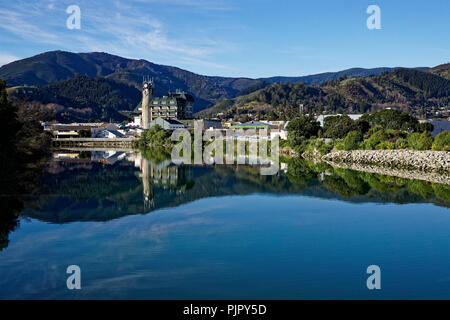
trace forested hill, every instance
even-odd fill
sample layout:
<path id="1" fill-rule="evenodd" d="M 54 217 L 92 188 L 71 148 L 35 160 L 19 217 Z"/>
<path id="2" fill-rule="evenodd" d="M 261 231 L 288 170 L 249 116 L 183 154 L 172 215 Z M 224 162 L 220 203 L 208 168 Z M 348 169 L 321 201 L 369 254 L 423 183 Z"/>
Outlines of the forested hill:
<path id="1" fill-rule="evenodd" d="M 312 86 L 301 83 L 284 83 L 274 84 L 243 96 L 222 101 L 211 108 L 200 112 L 198 116 L 215 116 L 220 113 L 224 113 L 224 117 L 240 117 L 247 114 L 276 119 L 289 119 L 299 114 L 301 105 L 304 105 L 305 112 L 325 112 L 342 113 L 346 112 L 353 113 L 372 111 L 388 107 L 400 109 L 418 115 L 422 115 L 441 108 L 448 109 L 450 98 L 450 80 L 444 78 L 433 72 L 423 71 L 414 69 L 398 68 L 391 72 L 386 72 L 381 75 L 362 78 L 343 78 L 326 82 L 319 86 Z"/>
<path id="2" fill-rule="evenodd" d="M 447 79 L 450 80 L 450 63 L 445 64 L 439 65 L 433 68 L 429 69 L 429 72 L 438 75 Z"/>
<path id="3" fill-rule="evenodd" d="M 194 111 L 199 111 L 212 106 L 217 102 L 251 92 L 272 83 L 285 82 L 303 82 L 307 84 L 321 84 L 326 81 L 337 79 L 342 76 L 353 77 L 364 77 L 372 75 L 378 75 L 385 71 L 392 71 L 392 68 L 376 68 L 372 69 L 354 68 L 337 72 L 331 72 L 314 75 L 295 77 L 274 77 L 257 79 L 224 77 L 214 77 L 200 75 L 175 67 L 160 65 L 144 60 L 129 59 L 105 53 L 75 53 L 60 51 L 51 51 L 4 65 L 0 69 L 0 78 L 4 79 L 9 87 L 26 85 L 31 86 L 44 86 L 57 81 L 66 80 L 78 74 L 86 75 L 92 78 L 103 77 L 140 88 L 143 76 L 153 77 L 155 81 L 155 95 L 161 96 L 177 89 L 181 89 L 194 95 L 196 101 L 194 105 Z"/>
<path id="4" fill-rule="evenodd" d="M 5 65 L 0 68 L 0 78 L 4 79 L 9 86 L 43 86 L 57 81 L 71 78 L 78 74 L 86 75 L 90 77 L 103 77 L 140 88 L 143 76 L 153 77 L 155 82 L 155 95 L 160 96 L 165 95 L 170 91 L 181 89 L 193 94 L 196 98 L 195 109 L 198 111 L 210 106 L 223 99 L 233 97 L 243 89 L 257 82 L 257 80 L 242 78 L 210 77 L 200 75 L 174 67 L 155 64 L 144 60 L 128 59 L 104 53 L 75 53 L 60 51 L 51 51 Z"/>
<path id="5" fill-rule="evenodd" d="M 124 110 L 133 110 L 141 98 L 141 92 L 134 87 L 105 78 L 100 77 L 92 78 L 85 75 L 78 75 L 67 80 L 58 81 L 48 85 L 40 87 L 32 86 L 20 86 L 8 88 L 8 94 L 13 103 L 19 106 L 19 112 L 24 112 L 41 120 L 77 121 L 96 120 L 109 121 L 110 119 L 119 120 L 126 118 L 118 112 Z"/>

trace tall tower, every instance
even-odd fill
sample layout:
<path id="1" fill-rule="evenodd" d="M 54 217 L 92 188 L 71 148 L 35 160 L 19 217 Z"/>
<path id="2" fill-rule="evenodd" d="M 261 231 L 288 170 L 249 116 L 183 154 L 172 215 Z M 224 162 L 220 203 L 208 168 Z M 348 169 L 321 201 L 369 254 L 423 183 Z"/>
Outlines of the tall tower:
<path id="1" fill-rule="evenodd" d="M 149 123 L 153 120 L 151 114 L 149 106 L 149 102 L 151 98 L 153 98 L 154 91 L 153 86 L 153 79 L 145 78 L 143 80 L 142 101 L 141 106 L 142 104 L 142 127 L 145 129 L 149 129 Z"/>

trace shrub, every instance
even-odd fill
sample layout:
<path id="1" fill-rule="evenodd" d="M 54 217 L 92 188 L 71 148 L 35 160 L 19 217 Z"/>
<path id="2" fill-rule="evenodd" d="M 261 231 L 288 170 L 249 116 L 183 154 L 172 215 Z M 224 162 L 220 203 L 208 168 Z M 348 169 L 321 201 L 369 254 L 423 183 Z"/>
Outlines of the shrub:
<path id="1" fill-rule="evenodd" d="M 383 130 L 383 127 L 379 125 L 374 125 L 376 126 L 371 127 L 368 132 L 369 137 L 370 136 L 374 134 L 374 133 L 378 131 Z"/>
<path id="2" fill-rule="evenodd" d="M 360 143 L 363 139 L 361 132 L 356 131 L 352 131 L 350 132 L 349 132 L 343 141 L 342 146 L 344 151 L 345 150 L 357 150 Z"/>
<path id="3" fill-rule="evenodd" d="M 391 150 L 395 149 L 395 144 L 393 142 L 387 141 L 383 141 L 377 145 L 376 148 L 377 149 L 387 150 Z"/>
<path id="4" fill-rule="evenodd" d="M 327 122 L 327 126 L 323 125 L 326 129 L 324 133 L 325 137 L 332 138 L 345 138 L 348 133 L 355 130 L 359 131 L 358 125 L 347 115 L 343 115 L 341 116 L 337 116 L 332 118 L 332 120 Z M 326 119 L 331 117 L 327 117 Z"/>
<path id="5" fill-rule="evenodd" d="M 383 130 L 379 130 L 371 135 L 365 142 L 364 144 L 364 148 L 367 149 L 374 150 L 378 144 L 389 139 L 389 135 Z"/>
<path id="6" fill-rule="evenodd" d="M 408 142 L 407 140 L 403 138 L 399 138 L 395 143 L 395 149 L 404 149 L 408 148 Z"/>
<path id="7" fill-rule="evenodd" d="M 427 150 L 431 149 L 433 142 L 433 138 L 429 132 L 425 131 L 422 133 L 411 133 L 408 137 L 408 143 L 409 147 L 415 150 Z"/>
<path id="8" fill-rule="evenodd" d="M 419 138 L 420 140 L 420 133 L 419 133 L 415 132 L 417 133 L 412 133 L 408 135 L 408 139 L 407 137 L 409 147 L 413 149 L 417 149 Z"/>
<path id="9" fill-rule="evenodd" d="M 336 150 L 344 150 L 344 148 L 343 141 L 339 141 L 341 142 L 337 142 L 334 147 Z"/>
<path id="10" fill-rule="evenodd" d="M 333 143 L 325 143 L 321 145 L 318 149 L 319 153 L 322 155 L 324 155 L 328 153 L 333 149 L 334 145 Z"/>
<path id="11" fill-rule="evenodd" d="M 419 123 L 416 128 L 416 132 L 422 132 L 427 131 L 431 132 L 435 129 L 434 128 L 433 124 L 428 122 L 423 122 L 425 123 Z"/>
<path id="12" fill-rule="evenodd" d="M 432 146 L 432 150 L 441 151 L 450 151 L 450 131 L 446 131 L 439 133 L 436 137 Z"/>

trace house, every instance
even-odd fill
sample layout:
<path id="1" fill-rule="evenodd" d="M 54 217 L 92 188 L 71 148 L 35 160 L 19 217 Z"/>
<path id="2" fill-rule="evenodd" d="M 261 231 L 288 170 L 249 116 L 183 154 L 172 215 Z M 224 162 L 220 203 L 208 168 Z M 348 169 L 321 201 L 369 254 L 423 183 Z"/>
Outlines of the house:
<path id="1" fill-rule="evenodd" d="M 123 138 L 124 136 L 124 134 L 117 130 L 111 130 L 105 129 L 97 133 L 96 138 L 110 138 L 108 139 L 115 138 Z"/>
<path id="2" fill-rule="evenodd" d="M 158 125 L 162 128 L 166 130 L 170 130 L 181 129 L 185 128 L 185 125 L 181 122 L 176 119 L 170 118 L 161 118 L 159 117 L 150 122 L 149 126 L 152 127 L 155 125 Z"/>
<path id="3" fill-rule="evenodd" d="M 119 126 L 113 123 L 103 123 L 99 126 L 91 129 L 92 135 L 92 137 L 97 138 L 104 138 L 105 136 L 105 135 L 104 131 L 106 130 L 115 131 L 119 129 Z"/>

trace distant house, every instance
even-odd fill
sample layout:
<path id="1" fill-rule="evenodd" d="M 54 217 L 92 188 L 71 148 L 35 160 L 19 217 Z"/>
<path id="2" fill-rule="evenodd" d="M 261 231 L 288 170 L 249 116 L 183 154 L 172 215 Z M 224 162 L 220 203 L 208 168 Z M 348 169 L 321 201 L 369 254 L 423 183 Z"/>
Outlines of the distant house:
<path id="1" fill-rule="evenodd" d="M 104 123 L 99 126 L 100 127 L 92 128 L 92 137 L 97 138 L 104 138 L 107 134 L 103 132 L 106 130 L 113 131 L 117 131 L 119 128 L 119 126 L 113 123 Z"/>
<path id="2" fill-rule="evenodd" d="M 105 129 L 103 130 L 97 134 L 96 138 L 123 138 L 124 136 L 125 135 L 117 130 L 111 130 Z"/>
<path id="3" fill-rule="evenodd" d="M 167 119 L 161 118 L 157 118 L 152 121 L 151 121 L 149 125 L 151 129 L 154 125 L 158 125 L 164 129 L 166 130 L 170 130 L 181 129 L 185 128 L 185 125 L 181 122 L 175 119 L 171 118 L 165 118 Z"/>

